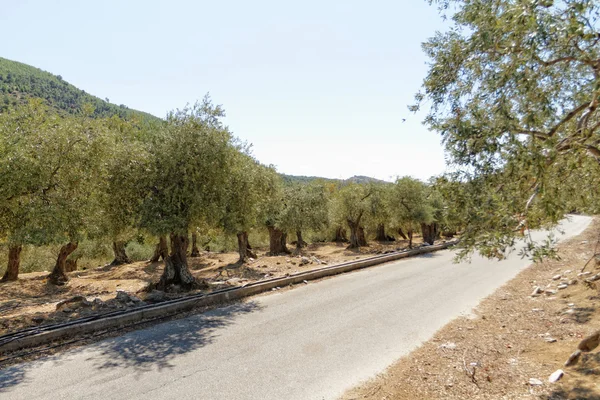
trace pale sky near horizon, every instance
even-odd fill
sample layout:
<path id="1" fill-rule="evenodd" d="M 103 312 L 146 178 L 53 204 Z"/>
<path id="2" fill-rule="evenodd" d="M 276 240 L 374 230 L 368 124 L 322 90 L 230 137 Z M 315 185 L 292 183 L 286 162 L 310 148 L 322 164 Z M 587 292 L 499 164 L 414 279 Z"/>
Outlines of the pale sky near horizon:
<path id="1" fill-rule="evenodd" d="M 58 75 L 88 93 L 162 117 L 169 111 L 200 99 L 209 91 L 214 102 L 223 105 L 227 113 L 226 122 L 237 137 L 253 144 L 253 154 L 263 163 L 276 165 L 278 171 L 289 174 L 343 178 L 361 174 L 391 181 L 396 176 L 410 175 L 424 180 L 444 171 L 444 155 L 439 136 L 421 124 L 424 113 L 412 114 L 407 109 L 427 72 L 426 58 L 420 44 L 445 26 L 435 8 L 428 5 L 425 0 L 321 1 L 308 0 L 287 4 L 281 1 L 222 1 L 212 2 L 185 0 L 106 0 L 102 1 L 68 0 L 0 0 L 0 56 L 29 64 Z"/>

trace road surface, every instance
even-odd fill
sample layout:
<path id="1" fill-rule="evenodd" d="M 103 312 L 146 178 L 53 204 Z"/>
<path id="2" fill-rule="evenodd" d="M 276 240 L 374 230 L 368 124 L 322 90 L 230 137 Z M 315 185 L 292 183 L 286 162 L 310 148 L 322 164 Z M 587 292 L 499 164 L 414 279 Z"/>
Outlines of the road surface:
<path id="1" fill-rule="evenodd" d="M 452 264 L 452 251 L 443 251 L 414 258 L 402 260 L 298 287 L 292 290 L 254 297 L 243 303 L 133 332 L 44 359 L 0 370 L 0 399 L 208 399 L 335 399 L 346 390 L 373 376 L 432 336 L 438 329 L 457 316 L 470 312 L 480 301 L 527 266 L 528 262 L 513 254 L 503 262 L 474 258 L 471 264 Z M 573 216 L 561 226 L 565 233 L 562 239 L 579 234 L 587 227 L 592 218 Z"/>

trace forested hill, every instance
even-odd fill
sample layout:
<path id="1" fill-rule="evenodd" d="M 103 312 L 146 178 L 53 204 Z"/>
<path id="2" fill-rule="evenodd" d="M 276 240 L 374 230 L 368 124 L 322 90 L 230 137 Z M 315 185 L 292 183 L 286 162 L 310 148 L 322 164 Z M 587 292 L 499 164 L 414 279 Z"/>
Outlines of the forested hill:
<path id="1" fill-rule="evenodd" d="M 361 184 L 368 183 L 390 183 L 385 181 L 370 177 L 364 176 L 354 176 L 345 180 L 341 179 L 337 179 L 327 178 L 312 176 L 297 176 L 293 175 L 281 174 L 282 177 L 285 183 L 310 183 L 315 181 L 339 183 L 357 183 Z"/>
<path id="2" fill-rule="evenodd" d="M 95 115 L 100 116 L 107 116 L 118 115 L 124 118 L 136 117 L 145 120 L 157 120 L 158 118 L 147 113 L 130 109 L 124 105 L 116 105 L 89 94 L 67 82 L 59 75 L 55 75 L 29 65 L 5 59 L 0 57 L 0 111 L 6 109 L 9 105 L 24 101 L 29 98 L 36 97 L 45 99 L 49 106 L 63 112 L 77 113 L 84 104 L 92 104 L 95 108 Z"/>

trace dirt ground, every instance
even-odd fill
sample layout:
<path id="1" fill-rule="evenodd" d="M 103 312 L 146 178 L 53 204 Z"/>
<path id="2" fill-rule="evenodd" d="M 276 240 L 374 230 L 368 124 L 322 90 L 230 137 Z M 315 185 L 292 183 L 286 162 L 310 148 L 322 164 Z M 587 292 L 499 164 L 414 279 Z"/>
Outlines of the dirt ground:
<path id="1" fill-rule="evenodd" d="M 368 399 L 372 400 L 393 399 L 545 399 L 549 400 L 572 399 L 600 400 L 600 352 L 584 353 L 578 364 L 572 367 L 565 367 L 564 363 L 582 339 L 600 328 L 600 294 L 596 286 L 600 287 L 600 281 L 588 285 L 583 280 L 593 275 L 578 276 L 583 266 L 600 247 L 597 243 L 600 236 L 600 222 L 597 218 L 584 233 L 559 246 L 560 261 L 548 261 L 534 264 L 482 302 L 475 311 L 473 318 L 461 317 L 445 326 L 419 348 L 400 360 L 374 379 L 348 392 L 343 396 L 344 400 Z M 549 383 L 549 376 L 559 369 L 564 369 L 564 377 L 556 383 Z M 593 259 L 585 269 L 595 275 L 600 271 Z M 532 296 L 536 285 L 551 292 Z M 566 289 L 558 290 L 557 285 L 571 281 Z M 531 377 L 540 381 L 530 381 Z"/>
<path id="2" fill-rule="evenodd" d="M 116 266 L 101 266 L 91 269 L 76 271 L 70 274 L 70 280 L 65 286 L 59 287 L 47 283 L 46 278 L 49 272 L 40 272 L 21 274 L 18 281 L 0 284 L 0 335 L 27 327 L 37 326 L 66 321 L 84 316 L 100 314 L 126 308 L 132 308 L 144 304 L 148 294 L 146 289 L 150 283 L 158 281 L 163 269 L 163 263 L 136 262 L 131 264 Z M 206 252 L 197 258 L 188 258 L 188 264 L 194 276 L 208 283 L 208 289 L 193 292 L 210 292 L 214 290 L 235 286 L 239 286 L 252 282 L 274 278 L 375 255 L 388 251 L 407 248 L 407 240 L 384 243 L 373 242 L 357 251 L 346 250 L 347 244 L 325 243 L 311 244 L 299 254 L 271 257 L 265 255 L 268 249 L 257 249 L 258 258 L 241 265 L 238 261 L 238 253 L 218 253 Z M 76 296 L 83 296 L 83 300 L 57 307 L 58 303 Z M 168 293 L 164 299 L 180 297 L 190 293 L 179 293 Z M 117 297 L 118 290 L 134 295 L 134 303 L 131 296 Z M 419 245 L 422 241 L 415 237 L 414 245 Z M 302 257 L 306 257 L 309 262 L 303 263 Z"/>

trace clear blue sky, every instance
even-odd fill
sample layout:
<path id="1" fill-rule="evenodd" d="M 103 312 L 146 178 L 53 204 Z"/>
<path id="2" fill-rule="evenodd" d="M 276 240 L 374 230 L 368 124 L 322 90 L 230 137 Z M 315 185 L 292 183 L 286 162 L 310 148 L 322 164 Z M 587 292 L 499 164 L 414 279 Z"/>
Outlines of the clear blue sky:
<path id="1" fill-rule="evenodd" d="M 355 175 L 366 175 L 388 180 L 402 174 L 424 179 L 444 171 L 444 156 L 439 136 L 422 125 L 423 114 L 413 114 L 406 110 L 427 71 L 426 60 L 419 45 L 444 25 L 436 11 L 423 0 L 383 1 L 279 1 L 105 0 L 101 1 L 73 0 L 0 0 L 0 34 L 2 38 L 0 56 L 33 65 L 53 73 L 96 96 L 162 117 L 171 109 L 180 108 L 210 92 L 215 103 L 222 104 L 227 112 L 226 122 L 237 136 L 253 144 L 253 154 L 264 163 L 275 165 L 281 173 L 345 178 Z"/>

